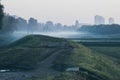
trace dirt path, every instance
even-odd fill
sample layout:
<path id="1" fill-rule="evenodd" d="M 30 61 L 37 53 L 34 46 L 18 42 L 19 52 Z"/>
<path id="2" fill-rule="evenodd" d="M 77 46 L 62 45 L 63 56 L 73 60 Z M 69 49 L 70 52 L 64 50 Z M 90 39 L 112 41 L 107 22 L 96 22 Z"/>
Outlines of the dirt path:
<path id="1" fill-rule="evenodd" d="M 44 76 L 50 74 L 54 74 L 59 73 L 51 68 L 51 67 L 53 64 L 52 63 L 56 58 L 58 55 L 59 54 L 65 51 L 71 51 L 71 49 L 69 48 L 67 49 L 61 49 L 58 51 L 57 51 L 44 60 L 37 65 L 40 66 L 36 69 L 31 71 L 25 72 L 12 72 L 0 73 L 0 80 L 26 80 L 26 79 L 31 77 L 34 76 Z"/>

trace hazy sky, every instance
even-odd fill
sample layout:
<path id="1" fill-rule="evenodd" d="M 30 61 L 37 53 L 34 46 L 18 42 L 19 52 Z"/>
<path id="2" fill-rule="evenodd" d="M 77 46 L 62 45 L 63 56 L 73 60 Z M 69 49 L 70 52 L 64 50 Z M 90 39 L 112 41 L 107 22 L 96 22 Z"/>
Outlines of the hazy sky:
<path id="1" fill-rule="evenodd" d="M 60 23 L 71 25 L 69 24 L 74 24 L 75 19 L 76 20 L 79 20 L 79 22 L 84 23 L 94 23 L 94 17 L 96 14 L 104 16 L 106 18 L 106 22 L 109 17 L 111 17 L 115 18 L 115 22 L 118 23 L 120 23 L 120 0 L 2 0 L 2 4 L 3 3 L 5 7 L 5 11 L 6 13 L 10 13 L 11 15 L 15 15 L 23 17 L 26 19 L 30 18 L 28 17 L 33 17 L 39 20 L 39 22 L 47 22 L 45 21 L 50 20 L 56 22 L 62 22 Z"/>

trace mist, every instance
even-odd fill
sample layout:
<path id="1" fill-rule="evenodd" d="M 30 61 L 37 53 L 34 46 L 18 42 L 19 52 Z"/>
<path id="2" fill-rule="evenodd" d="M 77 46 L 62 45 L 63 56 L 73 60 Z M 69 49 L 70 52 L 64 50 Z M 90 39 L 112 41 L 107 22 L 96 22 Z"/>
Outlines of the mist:
<path id="1" fill-rule="evenodd" d="M 58 32 L 36 32 L 32 33 L 20 32 L 15 32 L 14 31 L 13 36 L 18 36 L 16 37 L 20 36 L 21 38 L 21 36 L 30 35 L 42 35 L 54 37 L 61 38 L 77 38 L 84 37 L 81 35 L 88 35 L 90 33 L 81 32 L 73 31 L 75 32 L 71 31 L 60 31 Z"/>
<path id="2" fill-rule="evenodd" d="M 4 44 L 8 44 L 17 40 L 25 36 L 30 35 L 42 35 L 54 37 L 61 38 L 68 38 L 66 39 L 75 38 L 79 38 L 77 39 L 82 38 L 118 38 L 120 35 L 120 25 L 116 24 L 107 25 L 101 24 L 103 25 L 81 25 L 77 19 L 73 25 L 66 25 L 59 23 L 55 23 L 51 21 L 47 21 L 43 23 L 44 22 L 38 22 L 38 20 L 34 18 L 30 17 L 29 20 L 27 20 L 21 17 L 19 17 L 8 15 L 6 14 L 3 19 L 3 25 L 1 30 L 0 31 L 3 40 L 1 42 L 4 46 Z"/>
<path id="3" fill-rule="evenodd" d="M 8 0 L 4 1 L 4 0 L 1 2 L 4 3 L 5 11 L 6 12 L 11 13 L 9 14 L 5 14 L 2 9 L 2 13 L 5 15 L 3 16 L 5 17 L 1 18 L 2 22 L 2 26 L 0 32 L 0 42 L 3 44 L 8 44 L 17 40 L 25 36 L 30 35 L 42 35 L 60 38 L 68 38 L 66 39 L 73 38 L 120 38 L 120 25 L 116 24 L 107 24 L 91 25 L 92 22 L 91 17 L 95 16 L 96 13 L 98 13 L 106 18 L 106 17 L 110 16 L 112 17 L 112 14 L 116 14 L 116 12 L 115 7 L 118 7 L 116 6 L 112 6 L 111 8 L 111 5 L 118 5 L 119 1 L 110 1 L 111 4 L 108 4 L 108 0 L 104 1 L 105 0 L 100 1 L 94 0 L 90 1 L 90 2 L 86 0 L 84 2 L 83 0 L 79 1 L 70 1 L 68 4 L 68 1 L 61 0 L 57 1 L 53 1 L 49 3 L 46 3 L 50 1 L 46 0 L 42 2 L 43 1 L 36 1 L 30 0 L 32 1 L 26 0 L 27 2 L 13 0 L 13 2 L 12 2 Z M 61 23 L 69 23 L 69 25 L 63 24 Z M 114 17 L 113 15 L 113 17 L 117 19 L 120 16 Z M 81 21 L 85 19 L 85 21 L 83 22 Z M 44 6 L 43 7 L 39 7 L 39 4 L 40 6 Z M 24 17 L 17 17 L 19 16 L 23 16 Z M 75 6 L 70 6 L 73 4 Z M 15 14 L 14 16 L 10 14 Z M 33 6 L 33 4 L 35 5 L 37 6 Z M 23 13 L 25 13 L 24 16 L 23 15 Z M 15 3 L 15 5 L 12 4 Z M 25 11 L 26 12 L 21 12 L 24 11 Z M 91 12 L 91 13 L 88 12 L 92 11 Z M 90 22 L 90 24 L 87 23 Z M 22 4 L 23 6 L 20 5 Z M 21 7 L 16 7 L 19 6 Z M 11 11 L 14 10 L 16 11 Z M 104 12 L 105 14 L 102 13 Z M 43 14 L 45 15 L 40 15 Z M 30 17 L 33 16 L 35 17 Z M 44 21 L 43 19 L 44 16 Z M 75 20 L 74 22 L 72 21 Z M 54 2 L 54 6 L 53 4 Z"/>

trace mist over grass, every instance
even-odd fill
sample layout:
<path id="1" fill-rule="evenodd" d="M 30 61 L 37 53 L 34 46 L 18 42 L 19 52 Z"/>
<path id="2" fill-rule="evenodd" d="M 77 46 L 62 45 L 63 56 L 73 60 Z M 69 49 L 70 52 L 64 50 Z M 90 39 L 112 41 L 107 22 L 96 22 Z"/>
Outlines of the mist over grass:
<path id="1" fill-rule="evenodd" d="M 4 42 L 1 43 L 7 42 L 5 41 L 10 42 L 11 42 L 11 38 L 13 42 L 14 41 L 23 37 L 27 35 L 31 35 L 33 34 L 40 35 L 44 35 L 53 37 L 62 38 L 119 38 L 120 34 L 120 25 L 115 24 L 109 25 L 82 25 L 76 20 L 75 24 L 71 25 L 66 25 L 59 23 L 55 23 L 51 21 L 43 22 L 45 23 L 41 22 L 38 22 L 38 20 L 34 18 L 29 17 L 31 18 L 29 20 L 25 20 L 24 18 L 13 16 L 5 14 L 5 15 L 3 19 L 3 25 L 1 30 L 0 31 L 0 37 Z"/>
<path id="2" fill-rule="evenodd" d="M 31 34 L 36 35 L 34 34 L 38 35 L 42 35 L 54 37 L 61 38 L 120 38 L 119 35 L 120 37 L 120 25 L 115 25 L 117 24 L 111 25 L 90 25 L 86 26 L 81 25 L 77 20 L 76 23 L 70 26 L 61 24 L 62 23 L 53 23 L 52 21 L 48 21 L 43 23 L 37 21 L 37 19 L 33 18 L 28 19 L 30 20 L 25 20 L 24 18 L 12 16 L 10 15 L 5 15 L 3 19 L 3 25 L 1 30 L 0 31 L 0 45 L 7 44 L 15 41 L 16 40 L 28 35 L 33 35 Z"/>
<path id="3" fill-rule="evenodd" d="M 38 31 L 34 32 L 30 32 L 18 31 L 19 32 L 14 32 L 14 37 L 16 35 L 20 36 L 18 35 L 22 36 L 20 35 L 32 35 L 32 34 L 36 35 L 34 34 L 39 35 L 44 35 L 53 37 L 64 38 L 68 38 L 76 36 L 74 35 L 79 35 L 75 37 L 80 37 L 81 35 L 85 35 L 89 33 L 80 32 L 74 31 L 66 31 L 52 32 L 36 32 Z"/>
<path id="4" fill-rule="evenodd" d="M 95 34 L 87 32 L 85 32 L 79 31 L 81 32 L 77 31 L 55 31 L 51 32 L 53 31 L 47 32 L 37 32 L 39 31 L 31 32 L 19 31 L 15 31 L 13 34 L 13 35 L 18 37 L 21 36 L 19 37 L 29 35 L 35 34 L 33 35 L 37 34 L 35 35 L 42 35 L 54 37 L 61 38 L 89 38 L 87 39 L 92 38 L 119 38 L 119 36 L 120 34 L 112 34 L 106 35 L 108 34 L 104 35 L 106 34 L 103 35 L 99 34 Z"/>

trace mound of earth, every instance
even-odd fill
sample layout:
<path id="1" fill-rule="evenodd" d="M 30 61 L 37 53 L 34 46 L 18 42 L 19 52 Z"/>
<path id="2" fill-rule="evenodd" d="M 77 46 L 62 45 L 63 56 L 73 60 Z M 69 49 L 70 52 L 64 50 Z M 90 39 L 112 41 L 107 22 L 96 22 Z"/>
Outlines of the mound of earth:
<path id="1" fill-rule="evenodd" d="M 67 40 L 59 38 L 55 38 L 46 36 L 38 35 L 30 35 L 18 40 L 11 44 L 4 47 L 5 48 L 0 49 L 1 50 L 0 55 L 0 70 L 10 70 L 10 72 L 0 73 L 0 79 L 3 80 L 9 79 L 10 80 L 55 80 L 71 80 L 69 79 L 76 80 L 119 80 L 120 78 L 120 64 L 110 57 L 106 55 L 99 53 L 84 46 L 80 44 Z M 66 72 L 66 69 L 69 68 L 73 68 L 75 67 L 79 67 L 79 71 L 77 72 Z"/>

